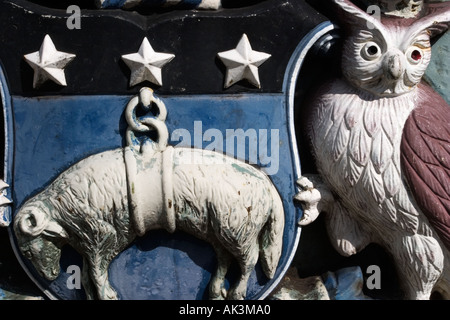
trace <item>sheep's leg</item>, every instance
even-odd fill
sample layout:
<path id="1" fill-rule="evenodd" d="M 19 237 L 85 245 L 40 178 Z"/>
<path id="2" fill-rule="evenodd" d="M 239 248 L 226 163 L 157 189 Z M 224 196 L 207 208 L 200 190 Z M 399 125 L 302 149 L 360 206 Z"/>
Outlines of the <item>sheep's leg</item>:
<path id="1" fill-rule="evenodd" d="M 90 276 L 97 290 L 97 295 L 100 300 L 118 300 L 117 294 L 110 284 L 108 278 L 108 268 L 110 261 L 103 260 L 94 258 L 93 261 L 95 262 L 90 264 Z"/>
<path id="2" fill-rule="evenodd" d="M 83 260 L 83 265 L 81 277 L 81 281 L 86 295 L 87 300 L 94 300 L 96 297 L 96 291 L 92 281 L 91 280 L 89 272 L 89 265 L 86 259 L 84 257 Z"/>
<path id="3" fill-rule="evenodd" d="M 248 280 L 258 260 L 259 256 L 259 245 L 256 241 L 255 243 L 249 251 L 247 255 L 243 255 L 242 259 L 238 259 L 241 272 L 241 277 L 233 287 L 228 294 L 227 299 L 236 300 L 242 300 L 245 298 L 247 289 Z"/>
<path id="4" fill-rule="evenodd" d="M 229 267 L 231 263 L 232 256 L 221 244 L 217 243 L 214 246 L 217 258 L 217 268 L 215 273 L 210 282 L 209 291 L 209 298 L 213 300 L 223 300 L 227 296 L 226 290 L 224 287 L 225 278 Z"/>

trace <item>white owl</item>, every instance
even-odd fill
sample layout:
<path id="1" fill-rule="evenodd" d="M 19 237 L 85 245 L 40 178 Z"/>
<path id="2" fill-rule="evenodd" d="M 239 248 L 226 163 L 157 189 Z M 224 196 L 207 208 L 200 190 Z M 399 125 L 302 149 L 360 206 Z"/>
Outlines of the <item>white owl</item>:
<path id="1" fill-rule="evenodd" d="M 333 0 L 345 35 L 342 54 L 342 79 L 336 79 L 319 87 L 307 106 L 309 108 L 306 131 L 319 176 L 302 177 L 298 182 L 301 191 L 295 198 L 303 203 L 304 215 L 299 224 L 306 225 L 314 220 L 321 211 L 326 212 L 325 221 L 330 240 L 340 254 L 347 256 L 357 253 L 370 243 L 378 243 L 392 256 L 406 299 L 428 299 L 433 291 L 439 291 L 444 298 L 450 298 L 450 106 L 421 79 L 431 59 L 430 37 L 447 29 L 450 18 L 449 4 L 429 5 L 417 18 L 407 19 L 383 15 L 380 22 L 347 0 Z"/>

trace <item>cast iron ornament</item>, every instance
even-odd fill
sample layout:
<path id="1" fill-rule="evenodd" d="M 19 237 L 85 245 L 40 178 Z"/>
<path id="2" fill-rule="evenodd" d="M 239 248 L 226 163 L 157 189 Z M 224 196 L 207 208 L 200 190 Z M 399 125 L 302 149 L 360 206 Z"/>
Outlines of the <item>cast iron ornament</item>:
<path id="1" fill-rule="evenodd" d="M 359 252 L 370 243 L 377 243 L 386 249 L 393 258 L 406 299 L 429 299 L 432 292 L 437 291 L 447 300 L 450 296 L 450 148 L 450 107 L 441 96 L 421 80 L 431 59 L 430 38 L 448 29 L 450 18 L 450 3 L 429 5 L 417 16 L 408 19 L 387 14 L 378 20 L 347 0 L 333 0 L 345 33 L 342 55 L 342 78 L 333 79 L 317 89 L 310 99 L 306 131 L 320 176 L 302 177 L 298 182 L 303 189 L 296 199 L 305 202 L 305 214 L 300 225 L 307 225 L 316 218 L 320 211 L 325 211 L 328 233 L 336 250 L 347 257 Z"/>
<path id="2" fill-rule="evenodd" d="M 2 102 L 5 116 L 5 155 L 2 221 L 11 229 L 11 242 L 25 271 L 49 298 L 57 299 L 263 299 L 278 284 L 292 261 L 299 240 L 300 230 L 297 224 L 303 210 L 293 202 L 298 189 L 295 182 L 301 175 L 294 130 L 293 111 L 297 76 L 308 52 L 335 27 L 303 1 L 267 1 L 239 10 L 198 11 L 181 9 L 158 16 L 118 10 L 83 10 L 81 29 L 71 31 L 60 27 L 67 13 L 54 10 L 48 15 L 45 7 L 22 0 L 0 3 L 2 29 L 8 39 L 0 49 Z M 33 81 L 34 71 L 22 56 L 33 50 L 47 34 L 58 46 L 57 52 L 74 52 L 69 69 L 57 64 L 67 81 Z M 244 59 L 232 86 L 224 89 L 227 69 L 220 57 L 241 38 L 236 50 Z M 68 284 L 76 276 L 69 272 L 75 266 L 81 270 L 81 288 Z M 12 25 L 5 22 L 10 17 L 28 22 Z M 260 24 L 275 25 L 272 30 L 261 30 Z M 107 39 L 99 25 L 109 30 Z M 134 55 L 135 46 L 142 42 L 140 50 Z M 44 69 L 54 67 L 39 61 Z M 144 82 L 153 87 L 140 89 Z"/>

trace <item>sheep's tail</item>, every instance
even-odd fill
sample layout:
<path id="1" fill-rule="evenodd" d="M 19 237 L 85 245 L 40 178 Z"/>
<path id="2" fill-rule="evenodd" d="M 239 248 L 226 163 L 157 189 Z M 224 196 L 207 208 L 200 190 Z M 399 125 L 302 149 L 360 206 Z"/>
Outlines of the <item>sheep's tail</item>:
<path id="1" fill-rule="evenodd" d="M 283 237 L 285 221 L 283 205 L 282 201 L 276 189 L 272 186 L 270 194 L 273 200 L 273 206 L 269 217 L 262 231 L 260 238 L 260 260 L 262 268 L 266 276 L 271 279 L 274 277 L 282 251 L 283 243 Z"/>

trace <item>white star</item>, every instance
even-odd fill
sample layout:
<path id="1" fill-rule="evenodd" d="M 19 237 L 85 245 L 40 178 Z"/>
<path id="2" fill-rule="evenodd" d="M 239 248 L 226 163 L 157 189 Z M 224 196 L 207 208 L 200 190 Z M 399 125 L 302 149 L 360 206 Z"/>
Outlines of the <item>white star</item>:
<path id="1" fill-rule="evenodd" d="M 159 86 L 162 86 L 162 76 L 161 71 L 162 67 L 171 61 L 176 55 L 171 54 L 156 52 L 154 50 L 146 37 L 143 40 L 138 52 L 126 55 L 122 55 L 122 59 L 131 70 L 130 87 L 147 80 Z"/>
<path id="2" fill-rule="evenodd" d="M 224 88 L 227 88 L 241 80 L 245 79 L 255 86 L 261 88 L 258 71 L 258 67 L 271 57 L 271 55 L 266 53 L 252 50 L 250 43 L 246 34 L 243 34 L 236 48 L 228 51 L 218 53 L 218 56 L 227 68 Z"/>
<path id="3" fill-rule="evenodd" d="M 67 64 L 74 59 L 76 55 L 68 53 L 57 51 L 49 35 L 46 35 L 42 43 L 39 51 L 24 55 L 24 58 L 28 64 L 34 69 L 33 88 L 37 88 L 47 80 L 51 80 L 60 85 L 67 86 L 64 70 Z"/>

